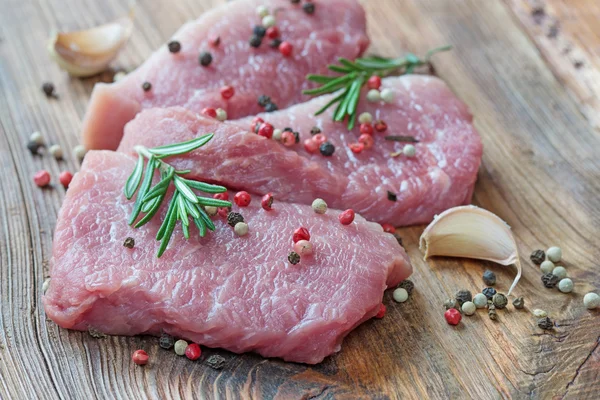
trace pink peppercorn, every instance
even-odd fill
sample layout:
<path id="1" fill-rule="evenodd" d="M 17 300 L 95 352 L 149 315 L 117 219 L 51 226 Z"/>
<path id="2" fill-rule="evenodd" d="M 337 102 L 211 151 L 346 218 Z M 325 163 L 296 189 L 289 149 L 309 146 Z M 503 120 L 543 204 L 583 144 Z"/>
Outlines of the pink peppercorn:
<path id="1" fill-rule="evenodd" d="M 258 133 L 258 129 L 263 122 L 264 124 L 264 120 L 263 119 L 259 117 L 256 117 L 252 120 L 250 128 L 251 132 L 256 133 Z"/>
<path id="2" fill-rule="evenodd" d="M 307 228 L 303 227 L 300 227 L 295 230 L 293 234 L 293 242 L 296 243 L 301 240 L 310 240 L 310 234 Z"/>
<path id="3" fill-rule="evenodd" d="M 266 31 L 266 36 L 271 39 L 275 39 L 280 36 L 278 35 L 280 34 L 278 28 L 275 26 L 271 26 L 273 27 L 269 27 Z"/>
<path id="4" fill-rule="evenodd" d="M 323 134 L 320 133 L 315 135 L 312 138 L 317 144 L 319 146 L 327 141 L 327 137 Z"/>
<path id="5" fill-rule="evenodd" d="M 148 363 L 149 356 L 148 355 L 144 350 L 137 350 L 133 353 L 132 358 L 133 362 L 138 365 L 144 365 Z"/>
<path id="6" fill-rule="evenodd" d="M 386 306 L 382 303 L 381 302 L 379 310 L 375 317 L 375 318 L 380 319 L 384 317 L 386 312 Z"/>
<path id="7" fill-rule="evenodd" d="M 295 136 L 293 132 L 289 131 L 284 131 L 281 136 L 281 142 L 284 146 L 289 147 L 293 146 L 295 143 Z"/>
<path id="8" fill-rule="evenodd" d="M 229 200 L 229 194 L 228 192 L 225 192 L 221 193 L 217 193 L 213 195 L 214 200 L 215 199 L 222 200 L 226 201 Z"/>
<path id="9" fill-rule="evenodd" d="M 239 191 L 241 192 L 237 192 L 234 196 L 234 203 L 240 207 L 246 207 L 250 204 L 251 200 L 251 197 L 249 193 L 245 191 Z"/>
<path id="10" fill-rule="evenodd" d="M 364 144 L 362 143 L 353 143 L 349 144 L 349 149 L 350 147 L 351 151 L 357 154 L 361 153 L 364 149 Z"/>
<path id="11" fill-rule="evenodd" d="M 452 325 L 456 325 L 461 321 L 462 317 L 460 313 L 457 309 L 453 308 L 449 308 L 444 314 L 444 316 L 448 324 Z"/>
<path id="12" fill-rule="evenodd" d="M 354 220 L 355 216 L 355 212 L 351 209 L 348 209 L 339 214 L 338 218 L 341 224 L 343 225 L 347 225 L 351 224 Z"/>
<path id="13" fill-rule="evenodd" d="M 210 107 L 207 107 L 202 110 L 202 114 L 212 118 L 216 118 L 216 111 L 214 108 Z"/>
<path id="14" fill-rule="evenodd" d="M 44 187 L 48 185 L 50 183 L 51 179 L 49 172 L 45 170 L 41 170 L 37 172 L 36 172 L 33 178 L 36 185 L 40 187 Z"/>
<path id="15" fill-rule="evenodd" d="M 62 184 L 64 188 L 68 188 L 69 185 L 73 177 L 72 173 L 71 173 L 68 171 L 63 171 L 59 176 L 59 180 L 61 184 Z"/>
<path id="16" fill-rule="evenodd" d="M 372 135 L 373 133 L 373 126 L 369 123 L 364 123 L 360 125 L 360 133 L 363 134 Z"/>
<path id="17" fill-rule="evenodd" d="M 288 42 L 283 41 L 279 46 L 279 50 L 281 54 L 285 57 L 287 57 L 291 55 L 293 48 L 292 44 Z"/>
<path id="18" fill-rule="evenodd" d="M 200 358 L 201 354 L 201 349 L 199 345 L 195 343 L 191 343 L 186 347 L 185 352 L 186 357 L 191 360 L 196 360 Z"/>
<path id="19" fill-rule="evenodd" d="M 367 87 L 370 89 L 379 89 L 381 85 L 381 77 L 377 76 L 378 75 L 374 75 L 370 77 L 367 82 Z"/>
<path id="20" fill-rule="evenodd" d="M 367 134 L 361 134 L 359 137 L 358 141 L 364 145 L 364 149 L 368 149 L 372 148 L 374 144 L 374 140 L 372 136 Z"/>
<path id="21" fill-rule="evenodd" d="M 227 218 L 227 217 L 229 213 L 229 208 L 225 207 L 221 207 L 220 209 L 219 207 L 217 212 L 219 216 L 223 218 Z"/>
<path id="22" fill-rule="evenodd" d="M 395 233 L 395 229 L 396 230 L 394 226 L 386 223 L 381 225 L 384 231 L 384 232 L 391 233 Z"/>
<path id="23" fill-rule="evenodd" d="M 231 98 L 235 93 L 235 91 L 233 87 L 231 86 L 225 86 L 220 89 L 220 93 L 223 99 L 227 100 Z"/>
<path id="24" fill-rule="evenodd" d="M 313 246 L 311 242 L 307 240 L 300 240 L 294 244 L 294 251 L 297 253 L 301 256 L 308 256 L 312 254 L 313 252 Z"/>
<path id="25" fill-rule="evenodd" d="M 387 129 L 387 125 L 383 120 L 379 120 L 375 123 L 374 127 L 377 132 L 385 132 Z"/>
<path id="26" fill-rule="evenodd" d="M 308 153 L 313 154 L 319 151 L 319 144 L 312 138 L 308 138 L 304 140 L 304 148 Z"/>
<path id="27" fill-rule="evenodd" d="M 272 125 L 268 123 L 262 123 L 259 128 L 258 131 L 258 135 L 265 137 L 270 139 L 272 137 L 274 129 Z"/>
<path id="28" fill-rule="evenodd" d="M 268 193 L 264 195 L 261 200 L 261 205 L 264 210 L 268 211 L 272 210 L 272 206 L 274 199 L 273 195 L 272 193 Z"/>

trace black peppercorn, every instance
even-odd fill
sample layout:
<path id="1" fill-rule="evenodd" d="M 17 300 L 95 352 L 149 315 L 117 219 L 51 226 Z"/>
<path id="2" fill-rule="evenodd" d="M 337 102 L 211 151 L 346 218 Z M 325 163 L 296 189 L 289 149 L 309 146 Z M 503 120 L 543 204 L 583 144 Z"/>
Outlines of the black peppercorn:
<path id="1" fill-rule="evenodd" d="M 271 102 L 271 100 L 269 96 L 262 94 L 264 95 L 260 95 L 258 99 L 258 105 L 262 107 L 264 107 Z"/>
<path id="2" fill-rule="evenodd" d="M 537 324 L 541 329 L 548 330 L 552 329 L 554 326 L 554 324 L 552 320 L 548 317 L 546 317 L 538 319 Z"/>
<path id="3" fill-rule="evenodd" d="M 34 141 L 30 141 L 27 143 L 27 147 L 29 151 L 30 151 L 32 155 L 37 155 L 40 147 L 41 147 L 41 145 Z"/>
<path id="4" fill-rule="evenodd" d="M 222 369 L 223 367 L 226 363 L 226 359 L 223 357 L 219 355 L 212 355 L 205 360 L 206 364 L 210 367 L 217 370 Z"/>
<path id="5" fill-rule="evenodd" d="M 295 138 L 295 142 L 297 145 L 300 141 L 300 137 L 299 132 L 295 131 L 293 131 L 293 134 Z"/>
<path id="6" fill-rule="evenodd" d="M 180 42 L 176 41 L 170 41 L 168 44 L 168 48 L 171 53 L 177 53 L 181 50 L 181 46 Z"/>
<path id="7" fill-rule="evenodd" d="M 545 252 L 542 250 L 534 250 L 530 256 L 531 261 L 535 264 L 538 265 L 540 265 L 545 259 Z"/>
<path id="8" fill-rule="evenodd" d="M 124 242 L 123 245 L 125 247 L 130 249 L 134 248 L 135 244 L 135 242 L 133 238 L 131 237 L 127 237 Z"/>
<path id="9" fill-rule="evenodd" d="M 253 28 L 253 33 L 254 35 L 259 37 L 262 38 L 264 37 L 266 33 L 266 29 L 263 26 L 257 25 Z"/>
<path id="10" fill-rule="evenodd" d="M 489 270 L 486 270 L 483 274 L 483 280 L 486 285 L 491 286 L 495 285 L 496 281 L 496 277 L 495 273 Z"/>
<path id="11" fill-rule="evenodd" d="M 173 347 L 175 342 L 174 337 L 170 335 L 163 332 L 159 339 L 159 346 L 162 348 L 167 350 Z"/>
<path id="12" fill-rule="evenodd" d="M 271 102 L 270 102 L 266 104 L 265 108 L 265 112 L 273 112 L 278 110 L 278 109 L 277 105 Z"/>
<path id="13" fill-rule="evenodd" d="M 560 280 L 561 279 L 557 276 L 551 273 L 547 273 L 547 274 L 542 275 L 541 279 L 543 283 L 546 288 L 552 288 L 556 286 Z"/>
<path id="14" fill-rule="evenodd" d="M 229 212 L 227 216 L 227 221 L 230 226 L 234 227 L 237 223 L 242 222 L 244 222 L 244 218 L 243 217 L 240 213 L 234 212 Z"/>
<path id="15" fill-rule="evenodd" d="M 53 84 L 54 83 L 46 82 L 44 84 L 43 82 L 42 89 L 43 91 L 47 97 L 55 97 L 55 88 Z"/>
<path id="16" fill-rule="evenodd" d="M 147 82 L 144 82 L 142 85 L 143 90 L 146 92 L 150 91 L 152 87 L 151 83 Z"/>
<path id="17" fill-rule="evenodd" d="M 320 128 L 316 126 L 315 125 L 312 129 L 311 127 L 311 132 L 310 130 L 311 135 L 315 135 L 320 133 L 322 132 Z"/>
<path id="18" fill-rule="evenodd" d="M 212 54 L 209 52 L 203 51 L 205 52 L 201 52 L 199 57 L 199 61 L 202 66 L 208 66 L 212 63 L 213 59 Z"/>
<path id="19" fill-rule="evenodd" d="M 395 233 L 393 234 L 399 244 L 399 245 L 403 246 L 402 238 L 401 238 L 399 234 Z"/>
<path id="20" fill-rule="evenodd" d="M 315 4 L 311 2 L 306 2 L 302 7 L 305 13 L 310 15 L 314 14 L 315 10 Z"/>
<path id="21" fill-rule="evenodd" d="M 293 251 L 289 253 L 288 257 L 288 261 L 293 265 L 295 265 L 299 263 L 300 261 L 300 255 L 297 253 Z"/>
<path id="22" fill-rule="evenodd" d="M 269 45 L 271 48 L 278 49 L 282 42 L 282 40 L 278 38 L 274 38 L 269 44 Z"/>
<path id="23" fill-rule="evenodd" d="M 387 196 L 388 200 L 393 201 L 393 202 L 397 201 L 397 195 L 394 193 L 388 190 L 387 192 Z"/>
<path id="24" fill-rule="evenodd" d="M 319 148 L 320 153 L 324 156 L 331 156 L 333 155 L 335 151 L 335 147 L 332 143 L 328 142 L 325 142 L 321 144 Z"/>
<path id="25" fill-rule="evenodd" d="M 290 127 L 285 127 L 284 129 L 283 127 L 283 132 L 290 131 L 288 132 L 293 132 L 293 129 Z"/>
<path id="26" fill-rule="evenodd" d="M 462 304 L 468 301 L 472 301 L 472 294 L 470 291 L 466 290 L 459 290 L 455 295 L 455 297 L 458 303 L 462 306 Z"/>
<path id="27" fill-rule="evenodd" d="M 397 288 L 403 288 L 409 293 L 407 294 L 411 294 L 414 288 L 414 284 L 411 280 L 407 279 L 403 280 L 405 281 L 400 282 L 400 284 L 398 284 Z"/>
<path id="28" fill-rule="evenodd" d="M 495 289 L 490 287 L 487 287 L 482 290 L 482 293 L 486 296 L 488 300 L 491 300 L 496 293 L 496 291 Z"/>
<path id="29" fill-rule="evenodd" d="M 504 309 L 508 303 L 508 299 L 507 298 L 504 294 L 500 293 L 497 293 L 493 296 L 492 301 L 494 306 L 498 309 Z"/>
<path id="30" fill-rule="evenodd" d="M 249 41 L 250 46 L 254 48 L 259 48 L 262 43 L 262 38 L 256 35 L 252 35 Z"/>
<path id="31" fill-rule="evenodd" d="M 300 2 L 300 0 L 291 0 L 291 3 L 294 4 L 299 4 Z"/>
<path id="32" fill-rule="evenodd" d="M 524 301 L 523 297 L 517 297 L 519 298 L 515 298 L 512 303 L 513 303 L 513 306 L 517 309 L 523 309 L 524 307 Z"/>

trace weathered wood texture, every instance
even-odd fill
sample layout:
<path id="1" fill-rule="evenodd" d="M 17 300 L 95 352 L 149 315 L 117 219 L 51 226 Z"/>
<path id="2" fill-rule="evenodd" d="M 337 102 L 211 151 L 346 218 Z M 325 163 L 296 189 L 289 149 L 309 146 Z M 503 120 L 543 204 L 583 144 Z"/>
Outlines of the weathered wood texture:
<path id="1" fill-rule="evenodd" d="M 49 156 L 32 157 L 24 147 L 30 133 L 39 129 L 49 143 L 60 143 L 66 150 L 77 144 L 80 124 L 93 83 L 110 76 L 84 80 L 70 79 L 46 57 L 45 44 L 49 30 L 56 28 L 83 28 L 126 13 L 126 5 L 117 0 L 0 0 L 0 162 L 2 174 L 0 201 L 0 398 L 333 398 L 462 398 L 535 397 L 595 398 L 600 391 L 600 314 L 582 308 L 583 293 L 600 289 L 599 261 L 600 257 L 600 137 L 579 110 L 589 116 L 598 103 L 585 103 L 591 97 L 575 88 L 589 85 L 588 75 L 563 77 L 555 68 L 562 63 L 541 42 L 544 58 L 505 2 L 481 0 L 366 0 L 374 51 L 393 56 L 408 50 L 420 53 L 437 45 L 451 43 L 455 50 L 435 57 L 436 72 L 471 106 L 486 149 L 473 201 L 503 217 L 514 228 L 525 270 L 515 294 L 526 297 L 527 310 L 504 309 L 495 323 L 481 311 L 454 329 L 444 322 L 441 303 L 460 287 L 476 291 L 482 287 L 481 274 L 487 267 L 498 271 L 498 290 L 507 290 L 515 270 L 480 262 L 443 259 L 423 263 L 417 240 L 424 227 L 401 229 L 408 252 L 414 263 L 416 289 L 408 303 L 393 304 L 389 293 L 384 297 L 389 311 L 384 319 L 366 322 L 347 338 L 340 353 L 313 367 L 222 352 L 230 361 L 221 372 L 157 349 L 156 339 L 146 337 L 94 339 L 87 334 L 60 329 L 45 317 L 40 301 L 42 283 L 46 277 L 56 215 L 65 191 L 57 185 L 41 191 L 30 180 L 36 169 L 47 168 L 55 178 L 62 169 L 76 170 L 77 164 L 71 155 L 59 164 Z M 147 0 L 138 3 L 135 36 L 114 65 L 130 69 L 140 63 L 183 22 L 198 15 L 219 1 Z M 569 295 L 542 287 L 539 272 L 528 260 L 529 251 L 559 243 L 564 249 L 565 264 L 575 282 L 575 292 Z M 529 310 L 543 307 L 557 323 L 552 332 L 541 332 Z M 561 14 L 558 0 L 551 3 L 557 19 L 574 14 L 584 18 L 592 1 L 568 2 L 580 10 Z M 148 350 L 152 363 L 142 369 L 130 363 L 130 354 L 139 347 Z M 60 98 L 48 101 L 40 91 L 42 81 L 55 82 Z M 600 47 L 600 40 L 574 33 L 581 47 Z M 598 76 L 598 65 L 584 59 L 586 74 Z"/>

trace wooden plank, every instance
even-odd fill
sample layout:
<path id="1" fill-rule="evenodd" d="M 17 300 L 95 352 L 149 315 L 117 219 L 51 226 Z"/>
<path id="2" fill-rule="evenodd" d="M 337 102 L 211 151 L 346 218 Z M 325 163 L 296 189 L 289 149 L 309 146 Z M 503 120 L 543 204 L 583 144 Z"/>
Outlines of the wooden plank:
<path id="1" fill-rule="evenodd" d="M 55 219 L 64 191 L 58 187 L 41 191 L 30 182 L 35 170 L 46 167 L 55 177 L 63 169 L 76 170 L 77 164 L 70 155 L 59 164 L 48 156 L 32 157 L 24 147 L 30 132 L 40 129 L 49 143 L 60 143 L 67 151 L 79 141 L 77 135 L 93 83 L 110 75 L 84 80 L 70 79 L 47 59 L 44 47 L 48 32 L 53 28 L 90 26 L 126 13 L 128 7 L 118 0 L 70 2 L 67 8 L 62 0 L 3 0 L 0 21 L 0 164 L 5 177 L 0 197 L 0 398 L 286 398 L 426 398 L 568 397 L 591 398 L 600 390 L 600 315 L 583 309 L 581 301 L 583 294 L 600 286 L 598 273 L 600 212 L 600 163 L 597 156 L 600 139 L 580 113 L 568 81 L 564 87 L 504 3 L 475 0 L 381 0 L 364 2 L 368 13 L 374 52 L 397 56 L 407 49 L 419 53 L 446 42 L 455 45 L 453 52 L 435 56 L 436 71 L 472 109 L 486 148 L 474 202 L 497 213 L 513 227 L 526 269 L 515 294 L 525 296 L 528 310 L 544 307 L 557 322 L 556 330 L 544 334 L 527 311 L 506 310 L 495 323 L 482 312 L 451 329 L 443 320 L 441 303 L 459 288 L 480 289 L 483 269 L 492 268 L 498 273 L 498 290 L 507 290 L 515 270 L 475 261 L 440 259 L 424 263 L 417 242 L 423 226 L 400 230 L 416 270 L 413 279 L 417 286 L 409 302 L 400 305 L 385 296 L 388 313 L 384 320 L 368 321 L 348 336 L 340 353 L 313 367 L 206 349 L 205 354 L 223 354 L 230 362 L 219 372 L 158 349 L 156 339 L 147 337 L 93 339 L 86 333 L 65 331 L 46 319 L 40 303 L 40 288 L 46 276 Z M 115 65 L 128 68 L 138 65 L 181 24 L 220 1 L 150 0 L 138 4 L 135 35 Z M 541 287 L 538 270 L 527 260 L 531 250 L 557 243 L 563 247 L 569 273 L 576 283 L 575 294 L 567 295 Z M 145 368 L 134 367 L 128 358 L 137 347 L 148 350 L 153 362 Z M 61 99 L 48 101 L 39 90 L 42 80 L 54 81 Z"/>
<path id="2" fill-rule="evenodd" d="M 555 75 L 568 89 L 579 104 L 581 111 L 595 128 L 600 128 L 600 22 L 600 2 L 587 0 L 504 0 L 520 22 L 523 28 L 535 43 Z"/>

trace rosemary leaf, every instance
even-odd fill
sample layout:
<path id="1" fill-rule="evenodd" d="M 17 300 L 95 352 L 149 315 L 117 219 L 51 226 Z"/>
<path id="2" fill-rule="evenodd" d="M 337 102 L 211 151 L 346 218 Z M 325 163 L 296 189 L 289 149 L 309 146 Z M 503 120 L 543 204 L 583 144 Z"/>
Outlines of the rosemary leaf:
<path id="1" fill-rule="evenodd" d="M 183 179 L 186 184 L 190 187 L 201 191 L 207 193 L 222 193 L 228 191 L 225 187 L 217 185 L 207 184 L 207 183 Z"/>
<path id="2" fill-rule="evenodd" d="M 361 71 L 362 69 L 360 66 L 353 62 L 345 58 L 339 58 L 338 60 L 340 64 L 341 64 L 347 68 L 354 71 Z"/>
<path id="3" fill-rule="evenodd" d="M 189 234 L 189 222 L 188 220 L 188 224 L 182 224 L 182 228 L 183 234 L 185 239 L 189 239 L 190 235 Z"/>
<path id="4" fill-rule="evenodd" d="M 157 184 L 149 190 L 143 198 L 143 202 L 147 202 L 152 199 L 161 195 L 165 194 L 172 179 L 174 174 L 174 170 L 175 169 L 171 168 L 168 174 Z"/>
<path id="5" fill-rule="evenodd" d="M 168 209 L 164 219 L 157 233 L 156 240 L 162 240 L 166 232 L 168 225 L 169 220 L 174 216 L 177 218 L 177 198 L 180 194 L 176 191 L 172 198 Z"/>
<path id="6" fill-rule="evenodd" d="M 185 204 L 186 209 L 188 213 L 192 216 L 193 219 L 200 218 L 200 214 L 195 204 L 190 202 L 186 199 Z"/>
<path id="7" fill-rule="evenodd" d="M 167 145 L 154 148 L 147 150 L 151 153 L 154 154 L 157 158 L 161 158 L 188 153 L 202 146 L 211 140 L 214 134 L 210 133 L 199 137 L 185 142 Z"/>
<path id="8" fill-rule="evenodd" d="M 151 220 L 154 216 L 160 209 L 160 207 L 165 196 L 163 195 L 156 198 L 151 202 L 148 203 L 153 205 L 149 208 L 145 215 L 136 223 L 134 227 L 138 228 L 144 225 Z"/>
<path id="9" fill-rule="evenodd" d="M 334 65 L 330 65 L 329 64 L 328 69 L 334 72 L 341 73 L 349 73 L 353 71 L 352 69 L 346 67 Z"/>
<path id="10" fill-rule="evenodd" d="M 350 74 L 350 75 L 343 76 L 332 80 L 319 88 L 308 90 L 303 91 L 303 94 L 312 95 L 319 95 L 323 94 L 330 93 L 337 90 L 342 87 L 345 83 L 350 81 L 354 79 L 354 75 Z"/>
<path id="11" fill-rule="evenodd" d="M 148 201 L 144 201 L 141 210 L 142 213 L 146 213 L 150 210 L 151 210 L 159 198 L 161 196 L 158 196 Z"/>
<path id="12" fill-rule="evenodd" d="M 307 75 L 306 79 L 313 82 L 322 84 L 327 83 L 337 78 L 334 76 L 318 75 L 312 74 L 308 74 L 310 75 Z"/>
<path id="13" fill-rule="evenodd" d="M 197 205 L 197 208 L 200 215 L 200 219 L 209 230 L 214 231 L 215 229 L 215 225 L 206 212 L 201 206 Z"/>
<path id="14" fill-rule="evenodd" d="M 140 154 L 137 161 L 134 169 L 132 173 L 129 177 L 126 183 L 124 191 L 125 195 L 128 200 L 132 198 L 139 186 L 142 179 L 142 175 L 144 164 L 144 157 Z"/>
<path id="15" fill-rule="evenodd" d="M 175 186 L 180 193 L 187 199 L 191 202 L 194 203 L 198 203 L 198 199 L 197 197 L 187 184 L 185 183 L 184 179 L 179 177 L 180 176 L 175 175 L 174 178 L 174 182 Z"/>
<path id="16" fill-rule="evenodd" d="M 173 231 L 177 220 L 176 212 L 173 212 L 168 219 L 163 222 L 163 225 L 166 225 L 159 249 L 157 254 L 157 258 L 158 257 L 162 256 L 168 245 L 172 236 Z"/>
<path id="17" fill-rule="evenodd" d="M 204 237 L 206 234 L 206 226 L 202 220 L 200 219 L 194 219 L 194 222 L 198 228 L 200 237 Z"/>
<path id="18" fill-rule="evenodd" d="M 315 113 L 315 116 L 317 116 L 321 114 L 326 111 L 329 107 L 336 103 L 341 101 L 344 97 L 346 94 L 346 92 L 343 92 L 343 93 L 333 99 Z"/>
<path id="19" fill-rule="evenodd" d="M 217 199 L 202 197 L 197 197 L 197 203 L 200 205 L 205 206 L 226 207 L 231 207 L 231 203 L 227 201 Z"/>
<path id="20" fill-rule="evenodd" d="M 139 215 L 142 207 L 142 202 L 143 198 L 146 194 L 150 187 L 153 178 L 155 165 L 154 164 L 154 158 L 152 155 L 148 161 L 146 168 L 144 179 L 140 188 L 138 192 L 132 213 L 129 221 L 129 225 L 132 225 Z"/>
<path id="21" fill-rule="evenodd" d="M 189 221 L 185 204 L 185 200 L 188 200 L 183 197 L 183 196 L 179 195 L 177 199 L 177 209 L 179 214 L 179 218 L 181 219 L 183 225 L 189 225 Z"/>

